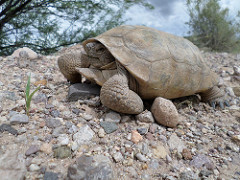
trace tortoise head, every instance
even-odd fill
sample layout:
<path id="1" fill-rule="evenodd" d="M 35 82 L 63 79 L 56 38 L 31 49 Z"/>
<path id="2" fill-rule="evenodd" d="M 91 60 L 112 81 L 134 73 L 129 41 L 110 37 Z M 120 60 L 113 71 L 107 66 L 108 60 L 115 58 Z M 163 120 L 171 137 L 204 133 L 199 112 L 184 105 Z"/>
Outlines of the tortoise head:
<path id="1" fill-rule="evenodd" d="M 84 45 L 84 48 L 86 52 L 89 57 L 93 57 L 91 59 L 91 65 L 95 67 L 96 68 L 100 68 L 105 66 L 114 61 L 115 61 L 115 58 L 113 56 L 105 46 L 101 43 L 97 41 L 92 41 L 94 42 L 89 42 Z"/>

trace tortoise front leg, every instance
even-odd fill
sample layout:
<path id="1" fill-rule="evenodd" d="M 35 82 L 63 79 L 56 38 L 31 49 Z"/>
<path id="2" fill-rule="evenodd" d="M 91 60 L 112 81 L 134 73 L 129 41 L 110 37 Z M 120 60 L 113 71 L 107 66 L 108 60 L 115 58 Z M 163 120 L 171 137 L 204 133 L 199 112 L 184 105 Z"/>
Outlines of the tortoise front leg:
<path id="1" fill-rule="evenodd" d="M 82 68 L 86 68 L 90 66 L 90 62 L 89 57 L 81 52 L 76 52 L 74 53 L 64 54 L 58 58 L 58 65 L 61 72 L 67 80 L 68 80 L 72 83 L 82 82 L 81 81 L 81 74 L 75 69 L 78 67 Z"/>
<path id="2" fill-rule="evenodd" d="M 217 103 L 219 105 L 221 109 L 224 109 L 224 105 L 229 106 L 229 104 L 227 100 L 226 100 L 223 92 L 216 86 L 213 87 L 204 92 L 200 93 L 201 99 L 203 102 L 207 102 L 215 109 Z"/>
<path id="3" fill-rule="evenodd" d="M 118 68 L 118 73 L 113 76 L 104 83 L 101 89 L 100 95 L 100 99 L 103 105 L 104 105 L 113 110 L 121 113 L 132 114 L 138 114 L 142 112 L 144 107 L 142 99 L 133 91 L 129 89 L 128 80 L 128 76 L 126 71 L 125 68 L 118 64 L 117 66 Z"/>

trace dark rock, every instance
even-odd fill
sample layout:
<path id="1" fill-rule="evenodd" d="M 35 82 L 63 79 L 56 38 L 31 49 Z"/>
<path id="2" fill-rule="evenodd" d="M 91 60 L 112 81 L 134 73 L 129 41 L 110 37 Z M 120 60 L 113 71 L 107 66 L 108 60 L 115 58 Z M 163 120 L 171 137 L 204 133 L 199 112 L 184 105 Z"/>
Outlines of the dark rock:
<path id="1" fill-rule="evenodd" d="M 104 131 L 108 134 L 109 134 L 117 130 L 118 129 L 118 125 L 116 123 L 112 122 L 110 122 L 102 121 L 101 123 L 100 121 L 100 126 L 103 127 Z"/>
<path id="2" fill-rule="evenodd" d="M 114 179 L 113 171 L 110 163 L 110 159 L 109 161 L 107 161 L 104 159 L 108 157 L 102 156 L 102 158 L 94 159 L 96 158 L 87 156 L 84 155 L 82 156 L 75 161 L 77 162 L 69 166 L 68 170 L 67 177 L 69 180 L 109 180 Z"/>
<path id="3" fill-rule="evenodd" d="M 41 149 L 40 148 L 38 145 L 31 145 L 27 151 L 25 153 L 26 156 L 28 156 L 37 152 Z"/>
<path id="4" fill-rule="evenodd" d="M 76 84 L 71 85 L 68 92 L 68 100 L 71 101 L 76 101 L 81 98 L 83 97 L 87 98 L 85 97 L 91 97 L 93 95 L 100 95 L 100 86 L 99 86 L 95 84 L 76 83 Z"/>
<path id="5" fill-rule="evenodd" d="M 54 154 L 53 156 L 58 159 L 62 159 L 73 156 L 71 154 L 71 149 L 67 146 L 61 146 L 59 147 L 58 147 L 53 150 Z"/>
<path id="6" fill-rule="evenodd" d="M 60 112 L 57 110 L 52 110 L 51 112 L 51 116 L 55 117 L 55 118 L 60 116 Z"/>
<path id="7" fill-rule="evenodd" d="M 139 134 L 144 135 L 148 132 L 148 129 L 146 128 L 138 128 L 137 130 Z"/>
<path id="8" fill-rule="evenodd" d="M 61 126 L 61 124 L 62 124 L 60 120 L 53 118 L 48 118 L 50 119 L 46 119 L 46 126 L 50 128 L 55 128 Z"/>
<path id="9" fill-rule="evenodd" d="M 52 133 L 52 136 L 56 138 L 57 137 L 61 134 L 67 133 L 66 132 L 66 130 L 64 126 L 60 126 L 55 128 L 54 129 Z"/>
<path id="10" fill-rule="evenodd" d="M 2 124 L 0 127 L 0 133 L 1 133 L 5 131 L 6 131 L 14 135 L 18 135 L 18 131 L 10 125 L 8 124 Z"/>
<path id="11" fill-rule="evenodd" d="M 78 108 L 74 108 L 73 110 L 72 108 L 72 112 L 77 115 L 79 115 L 80 111 Z"/>
<path id="12" fill-rule="evenodd" d="M 46 171 L 44 175 L 44 180 L 58 180 L 59 178 L 58 177 L 58 173 L 50 172 Z"/>

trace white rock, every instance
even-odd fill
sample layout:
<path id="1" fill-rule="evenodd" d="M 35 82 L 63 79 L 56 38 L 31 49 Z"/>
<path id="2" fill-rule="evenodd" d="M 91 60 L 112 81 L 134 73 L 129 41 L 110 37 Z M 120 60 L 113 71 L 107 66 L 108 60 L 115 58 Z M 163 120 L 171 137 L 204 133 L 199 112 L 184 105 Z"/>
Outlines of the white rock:
<path id="1" fill-rule="evenodd" d="M 33 172 L 33 171 L 37 171 L 41 169 L 40 168 L 37 164 L 32 164 L 29 166 L 29 170 Z"/>
<path id="2" fill-rule="evenodd" d="M 38 58 L 38 54 L 29 48 L 25 47 L 21 48 L 20 48 L 16 50 L 15 50 L 11 56 L 15 58 L 15 57 L 18 58 L 20 57 L 20 53 L 21 51 L 25 51 L 28 55 L 29 59 L 34 60 L 32 59 L 37 59 Z"/>
<path id="3" fill-rule="evenodd" d="M 236 75 L 240 76 L 240 66 L 235 66 L 233 67 L 234 73 L 234 75 Z"/>
<path id="4" fill-rule="evenodd" d="M 57 139 L 59 145 L 68 145 L 69 143 L 69 139 L 67 135 L 65 134 L 60 134 Z"/>
<path id="5" fill-rule="evenodd" d="M 73 135 L 73 139 L 76 143 L 77 141 L 78 146 L 85 144 L 87 144 L 91 143 L 91 139 L 92 139 L 95 133 L 94 132 L 88 125 L 84 125 L 86 126 L 81 127 L 78 132 Z"/>

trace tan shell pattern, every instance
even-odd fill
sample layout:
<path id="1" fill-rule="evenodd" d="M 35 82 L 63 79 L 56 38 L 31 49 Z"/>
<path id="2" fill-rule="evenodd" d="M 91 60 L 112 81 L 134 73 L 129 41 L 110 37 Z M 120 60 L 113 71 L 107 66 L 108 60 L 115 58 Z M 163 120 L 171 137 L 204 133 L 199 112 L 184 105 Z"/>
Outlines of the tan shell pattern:
<path id="1" fill-rule="evenodd" d="M 217 75 L 213 72 L 210 69 L 205 63 L 198 48 L 192 43 L 186 39 L 151 28 L 143 26 L 130 26 L 124 25 L 112 29 L 92 39 L 85 41 L 84 43 L 94 40 L 100 41 L 101 43 L 105 45 L 112 54 L 128 71 L 136 79 L 139 84 L 139 90 L 138 94 L 144 99 L 154 98 L 159 96 L 170 99 L 191 95 L 195 93 L 202 92 L 212 87 L 218 83 Z"/>

